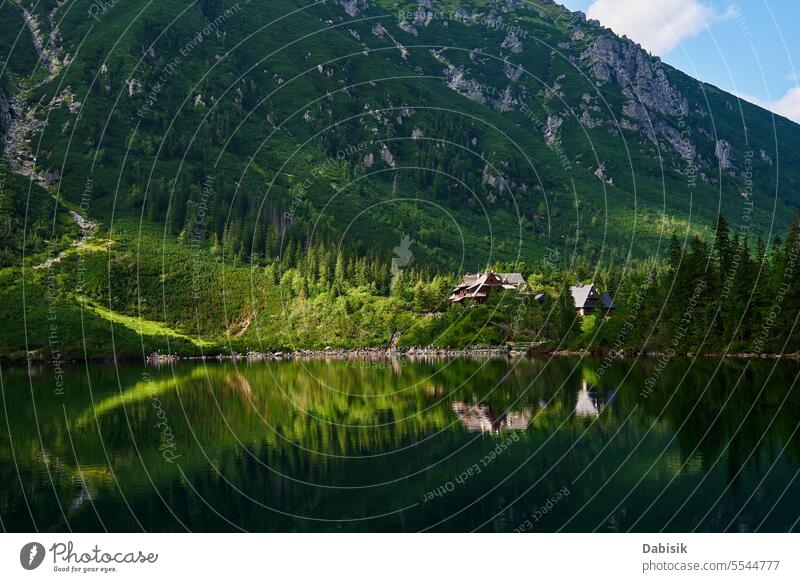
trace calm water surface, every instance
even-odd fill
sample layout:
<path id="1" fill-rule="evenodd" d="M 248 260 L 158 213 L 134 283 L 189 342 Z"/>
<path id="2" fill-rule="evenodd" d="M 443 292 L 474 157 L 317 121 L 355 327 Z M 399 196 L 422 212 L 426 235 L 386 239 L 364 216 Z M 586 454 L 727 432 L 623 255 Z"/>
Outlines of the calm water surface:
<path id="1" fill-rule="evenodd" d="M 673 360 L 662 370 L 655 361 L 619 361 L 604 369 L 600 361 L 559 358 L 552 360 L 469 360 L 377 362 L 183 363 L 156 369 L 139 365 L 72 365 L 64 373 L 62 391 L 52 367 L 2 368 L 2 429 L 0 433 L 0 517 L 4 530 L 77 531 L 514 531 L 784 531 L 800 529 L 800 440 L 797 433 L 800 408 L 795 382 L 800 369 L 795 363 Z"/>

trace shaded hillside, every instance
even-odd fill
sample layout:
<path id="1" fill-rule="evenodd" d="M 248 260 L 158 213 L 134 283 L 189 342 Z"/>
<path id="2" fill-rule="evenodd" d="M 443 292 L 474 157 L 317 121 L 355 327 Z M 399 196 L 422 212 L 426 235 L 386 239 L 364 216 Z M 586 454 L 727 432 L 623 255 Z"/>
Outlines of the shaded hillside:
<path id="1" fill-rule="evenodd" d="M 78 0 L 69 4 L 38 3 L 27 21 L 18 6 L 6 4 L 5 11 L 19 10 L 20 47 L 3 39 L 16 68 L 29 64 L 31 44 L 40 54 L 38 69 L 10 87 L 27 86 L 10 117 L 27 120 L 17 147 L 7 151 L 10 163 L 77 204 L 88 196 L 89 214 L 100 219 L 127 213 L 167 225 L 169 234 L 220 240 L 229 257 L 274 257 L 291 241 L 304 246 L 312 236 L 389 256 L 404 233 L 412 239 L 416 257 L 453 269 L 478 267 L 496 259 L 536 259 L 550 245 L 591 259 L 664 251 L 664 236 L 693 230 L 708 234 L 720 209 L 734 226 L 746 223 L 762 234 L 784 231 L 796 200 L 800 127 L 678 72 L 600 26 L 548 2 L 535 5 L 519 1 L 458 2 L 347 0 L 312 3 L 280 0 L 261 5 L 207 0 L 188 6 L 174 0 L 121 2 L 100 11 L 90 1 Z M 15 28 L 6 22 L 3 36 L 12 36 Z"/>
<path id="2" fill-rule="evenodd" d="M 0 268 L 20 264 L 23 256 L 27 258 L 26 264 L 35 264 L 45 259 L 49 253 L 55 254 L 70 244 L 77 234 L 77 228 L 64 210 L 47 191 L 23 177 L 12 172 L 4 163 L 0 162 Z"/>

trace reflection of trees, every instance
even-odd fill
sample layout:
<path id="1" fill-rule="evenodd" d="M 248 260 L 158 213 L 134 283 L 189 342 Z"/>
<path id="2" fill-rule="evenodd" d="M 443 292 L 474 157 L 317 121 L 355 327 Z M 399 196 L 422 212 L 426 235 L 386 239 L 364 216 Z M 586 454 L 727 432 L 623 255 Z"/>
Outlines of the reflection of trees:
<path id="1" fill-rule="evenodd" d="M 789 443 L 784 453 L 795 464 L 800 463 L 800 440 L 791 436 L 797 425 L 798 399 L 790 397 L 782 403 L 796 376 L 795 366 L 780 363 L 772 373 L 773 362 L 699 359 L 693 362 L 687 376 L 688 360 L 676 359 L 660 373 L 657 386 L 646 398 L 641 395 L 644 380 L 652 376 L 656 363 L 647 359 L 637 364 L 637 369 L 623 381 L 625 365 L 616 366 L 603 377 L 603 384 L 621 386 L 616 395 L 617 402 L 603 411 L 600 421 L 604 423 L 609 412 L 618 409 L 627 413 L 638 404 L 639 410 L 632 420 L 640 426 L 648 426 L 656 421 L 655 433 L 671 435 L 677 431 L 676 441 L 683 462 L 693 451 L 705 472 L 722 455 L 721 463 L 731 479 L 752 452 L 750 462 L 767 466 L 773 462 L 784 444 Z M 693 458 L 688 466 L 697 466 Z"/>
<path id="2" fill-rule="evenodd" d="M 740 393 L 729 399 L 725 386 L 734 386 L 741 365 L 724 365 L 705 395 L 697 401 L 707 379 L 702 361 L 697 365 L 700 378 L 683 384 L 667 407 L 667 403 L 685 368 L 680 364 L 663 371 L 659 389 L 643 399 L 636 384 L 648 376 L 647 361 L 623 381 L 624 366 L 612 367 L 596 385 L 588 383 L 582 371 L 580 380 L 569 377 L 573 362 L 560 358 L 543 367 L 541 362 L 523 362 L 510 372 L 506 361 L 468 361 L 417 363 L 396 368 L 359 368 L 344 362 L 304 362 L 302 366 L 290 362 L 234 368 L 230 365 L 176 366 L 174 376 L 168 368 L 155 372 L 147 384 L 135 370 L 121 376 L 123 390 L 113 390 L 114 383 L 94 383 L 94 404 L 80 373 L 76 374 L 62 400 L 49 395 L 35 399 L 47 455 L 59 457 L 72 438 L 89 465 L 105 463 L 99 438 L 115 451 L 117 459 L 135 460 L 124 453 L 134 439 L 141 452 L 158 460 L 159 431 L 154 428 L 153 396 L 157 397 L 178 440 L 192 450 L 195 436 L 209 450 L 242 442 L 284 446 L 287 441 L 312 449 L 337 454 L 356 454 L 367 449 L 377 453 L 412 443 L 459 420 L 470 429 L 526 428 L 531 419 L 537 428 L 557 427 L 569 414 L 599 416 L 598 424 L 611 429 L 637 405 L 640 411 L 628 421 L 647 428 L 661 414 L 656 433 L 674 430 L 690 417 L 676 438 L 687 453 L 700 443 L 704 458 L 711 459 L 736 434 L 729 450 L 733 460 L 752 450 L 776 410 L 779 414 L 770 432 L 788 438 L 796 424 L 789 405 L 778 409 L 784 394 L 782 387 L 791 384 L 792 372 L 781 367 L 746 422 L 739 428 L 761 385 L 754 371 L 735 388 Z M 39 448 L 35 417 L 27 391 L 7 391 L 13 437 L 35 449 Z M 73 434 L 67 434 L 61 405 L 67 408 Z M 724 404 L 726 410 L 716 422 L 711 422 Z M 701 442 L 703 433 L 710 428 L 709 436 Z M 531 386 L 530 379 L 542 374 Z M 793 446 L 788 454 L 798 454 Z"/>
<path id="3" fill-rule="evenodd" d="M 640 389 L 652 370 L 652 363 L 640 362 L 629 375 L 628 363 L 614 363 L 600 378 L 585 372 L 596 363 L 559 359 L 548 362 L 520 360 L 512 370 L 507 360 L 430 362 L 366 368 L 343 362 L 284 362 L 235 367 L 229 364 L 184 365 L 147 371 L 153 379 L 143 382 L 141 367 L 120 368 L 120 391 L 113 368 L 95 367 L 91 393 L 81 370 L 70 371 L 64 396 L 54 397 L 49 373 L 34 376 L 35 415 L 25 371 L 4 372 L 5 404 L 10 426 L 0 432 L 0 478 L 9 492 L 0 498 L 0 515 L 32 530 L 21 491 L 37 501 L 32 510 L 39 526 L 63 528 L 56 500 L 60 500 L 71 524 L 77 513 L 89 529 L 93 503 L 112 505 L 123 515 L 120 488 L 129 499 L 150 499 L 154 493 L 150 478 L 175 506 L 200 511 L 196 497 L 180 478 L 176 467 L 162 458 L 153 400 L 156 396 L 175 436 L 180 464 L 199 493 L 216 498 L 222 490 L 232 499 L 224 501 L 231 513 L 253 521 L 252 504 L 225 483 L 210 463 L 251 497 L 276 505 L 336 517 L 348 502 L 353 512 L 369 513 L 386 503 L 386 488 L 330 492 L 293 483 L 290 478 L 328 485 L 357 485 L 399 480 L 419 470 L 423 473 L 392 486 L 394 506 L 416 503 L 428 489 L 449 481 L 482 456 L 492 441 L 479 439 L 450 460 L 439 462 L 474 437 L 470 430 L 523 430 L 520 441 L 481 478 L 502 474 L 501 462 L 517 467 L 534 446 L 549 439 L 554 456 L 585 431 L 584 439 L 567 460 L 584 466 L 602 451 L 602 464 L 617 467 L 655 421 L 655 425 L 637 455 L 657 455 L 679 426 L 676 450 L 662 456 L 649 478 L 670 479 L 696 446 L 699 450 L 688 466 L 693 471 L 707 470 L 728 444 L 723 469 L 731 478 L 753 450 L 764 468 L 773 461 L 797 425 L 794 399 L 780 406 L 795 373 L 790 366 L 780 366 L 750 415 L 746 416 L 770 368 L 756 361 L 731 396 L 744 364 L 726 361 L 714 376 L 715 361 L 699 361 L 686 382 L 672 395 L 687 366 L 677 361 L 662 371 L 657 388 L 644 399 Z M 641 475 L 640 465 L 628 462 L 616 476 L 624 485 L 635 483 Z M 161 503 L 139 507 L 156 523 L 165 508 Z M 799 462 L 797 439 L 784 451 L 795 467 Z M 580 417 L 582 409 L 591 412 L 593 424 Z M 616 430 L 636 406 L 623 431 Z M 477 478 L 460 495 L 482 482 Z M 710 388 L 699 397 L 708 380 Z M 340 459 L 338 455 L 366 458 Z"/>

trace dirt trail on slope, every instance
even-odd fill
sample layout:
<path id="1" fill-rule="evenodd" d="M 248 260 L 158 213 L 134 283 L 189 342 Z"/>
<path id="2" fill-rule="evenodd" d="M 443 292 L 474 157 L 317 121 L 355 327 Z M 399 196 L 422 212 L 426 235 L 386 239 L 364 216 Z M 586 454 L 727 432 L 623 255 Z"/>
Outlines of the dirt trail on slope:
<path id="1" fill-rule="evenodd" d="M 74 97 L 69 87 L 65 87 L 60 94 L 45 105 L 39 103 L 29 107 L 26 101 L 28 95 L 35 89 L 57 77 L 61 70 L 70 63 L 72 57 L 63 54 L 63 49 L 59 44 L 60 36 L 55 14 L 67 2 L 60 0 L 47 16 L 51 30 L 45 35 L 36 16 L 20 5 L 23 22 L 31 35 L 40 62 L 48 71 L 46 78 L 31 86 L 24 84 L 17 93 L 8 99 L 0 93 L 0 109 L 5 113 L 4 117 L 3 156 L 12 171 L 29 178 L 54 195 L 53 188 L 60 180 L 60 171 L 44 172 L 36 165 L 36 156 L 31 150 L 31 144 L 35 136 L 47 126 L 47 119 L 41 119 L 40 110 L 46 113 L 63 104 L 65 100 L 71 104 L 70 111 L 74 113 L 80 103 L 74 102 Z M 69 247 L 38 265 L 34 269 L 46 269 L 61 261 L 70 249 L 82 246 L 98 226 L 75 211 L 69 210 L 68 214 L 79 228 L 79 236 Z"/>
<path id="2" fill-rule="evenodd" d="M 97 227 L 97 225 L 74 211 L 70 210 L 67 212 L 79 229 L 79 233 L 78 237 L 71 245 L 54 256 L 39 264 L 34 266 L 34 269 L 48 269 L 62 260 L 71 249 L 77 248 L 85 244 L 87 239 L 89 238 Z"/>

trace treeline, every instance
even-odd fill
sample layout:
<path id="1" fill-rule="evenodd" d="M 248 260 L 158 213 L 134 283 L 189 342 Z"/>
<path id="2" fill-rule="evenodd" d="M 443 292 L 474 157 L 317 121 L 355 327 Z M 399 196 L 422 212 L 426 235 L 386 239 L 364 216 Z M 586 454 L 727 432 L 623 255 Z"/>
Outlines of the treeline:
<path id="1" fill-rule="evenodd" d="M 430 266 L 412 264 L 399 266 L 394 259 L 389 260 L 371 253 L 363 255 L 356 251 L 344 249 L 335 243 L 322 241 L 306 246 L 301 242 L 290 240 L 277 257 L 261 258 L 268 281 L 276 285 L 283 285 L 292 295 L 310 298 L 327 292 L 334 297 L 345 294 L 350 290 L 357 289 L 377 297 L 395 297 L 407 302 L 409 309 L 418 312 L 430 312 L 447 306 L 443 303 L 454 283 L 453 276 L 438 273 Z"/>
<path id="2" fill-rule="evenodd" d="M 795 353 L 800 351 L 800 333 L 797 323 L 800 312 L 800 212 L 793 219 L 785 238 L 777 238 L 769 243 L 760 238 L 752 240 L 745 227 L 732 229 L 723 217 L 718 217 L 714 239 L 704 240 L 696 235 L 684 241 L 673 235 L 668 261 L 650 259 L 623 265 L 608 265 L 598 269 L 584 262 L 568 270 L 552 264 L 530 266 L 523 263 L 495 265 L 495 271 L 522 271 L 533 293 L 544 293 L 543 302 L 532 301 L 532 295 L 519 295 L 514 291 L 496 294 L 485 306 L 450 305 L 444 290 L 439 288 L 438 316 L 416 323 L 414 332 L 406 336 L 406 344 L 460 346 L 478 344 L 499 344 L 509 341 L 547 341 L 552 347 L 604 350 L 622 349 L 656 351 L 673 355 L 692 352 L 715 353 Z M 612 293 L 615 307 L 612 317 L 579 317 L 575 312 L 568 286 L 578 282 L 594 282 L 600 290 Z M 410 304 L 409 311 L 420 313 Z"/>
<path id="3" fill-rule="evenodd" d="M 711 245 L 694 238 L 687 253 L 682 253 L 683 261 L 674 240 L 670 267 L 674 273 L 677 304 L 689 303 L 696 294 L 701 326 L 693 326 L 692 342 L 699 346 L 701 341 L 699 335 L 703 327 L 707 327 L 713 346 L 720 347 L 731 344 L 735 347 L 754 350 L 781 349 L 783 340 L 791 351 L 797 351 L 800 334 L 796 328 L 796 322 L 800 307 L 800 213 L 794 217 L 784 240 L 777 238 L 769 248 L 760 237 L 752 248 L 748 237 L 739 235 L 739 230 L 731 232 L 724 218 L 718 219 L 715 241 Z"/>
<path id="4" fill-rule="evenodd" d="M 502 272 L 522 272 L 531 291 L 522 295 L 513 290 L 494 294 L 485 305 L 451 304 L 449 294 L 461 276 L 415 262 L 402 268 L 383 255 L 340 246 L 332 239 L 312 243 L 290 238 L 276 256 L 256 256 L 257 268 L 262 268 L 267 282 L 295 304 L 295 325 L 311 339 L 315 313 L 325 312 L 326 342 L 347 345 L 332 340 L 356 321 L 371 321 L 373 335 L 364 341 L 383 343 L 396 335 L 400 345 L 462 347 L 478 345 L 498 345 L 511 341 L 542 341 L 559 348 L 648 350 L 679 354 L 690 352 L 794 352 L 800 350 L 800 334 L 794 329 L 800 306 L 800 218 L 795 217 L 785 238 L 766 242 L 732 230 L 722 216 L 718 219 L 714 238 L 706 240 L 696 236 L 683 241 L 673 236 L 668 260 L 647 259 L 624 264 L 592 265 L 584 260 L 569 269 L 552 262 L 495 264 L 484 268 Z M 611 317 L 576 315 L 569 287 L 577 282 L 593 283 L 614 297 L 615 310 Z M 533 300 L 541 292 L 543 299 Z"/>
<path id="5" fill-rule="evenodd" d="M 753 243 L 745 228 L 732 230 L 722 216 L 718 218 L 714 240 L 705 241 L 696 236 L 684 244 L 676 236 L 672 237 L 670 255 L 666 268 L 660 271 L 627 273 L 621 279 L 615 302 L 616 315 L 590 331 L 597 347 L 673 350 L 677 353 L 730 351 L 755 353 L 784 352 L 792 353 L 800 350 L 800 334 L 796 325 L 800 304 L 800 216 L 795 216 L 784 239 L 777 238 L 769 245 L 760 237 Z"/>
<path id="6" fill-rule="evenodd" d="M 794 218 L 784 240 L 755 241 L 733 230 L 720 217 L 715 238 L 672 239 L 669 258 L 599 266 L 585 261 L 567 269 L 558 260 L 487 265 L 483 269 L 523 273 L 531 293 L 497 292 L 483 305 L 452 304 L 448 297 L 463 273 L 444 272 L 412 258 L 342 246 L 338 238 L 284 238 L 274 254 L 256 256 L 242 263 L 224 251 L 224 240 L 170 239 L 166 246 L 161 231 L 120 223 L 115 227 L 113 256 L 97 252 L 71 253 L 55 267 L 63 288 L 58 295 L 62 332 L 77 342 L 81 337 L 80 318 L 67 315 L 77 311 L 73 290 L 118 313 L 164 323 L 173 330 L 214 343 L 220 350 L 279 349 L 378 346 L 433 346 L 459 348 L 544 340 L 550 348 L 568 349 L 657 351 L 666 353 L 713 352 L 789 353 L 798 351 L 800 337 L 794 328 L 800 309 L 800 219 Z M 569 287 L 576 282 L 593 283 L 613 296 L 615 307 L 612 317 L 576 315 Z M 26 320 L 46 337 L 47 301 L 35 302 Z M 0 310 L 12 319 L 20 299 L 8 287 L 0 302 Z M 8 353 L 24 353 L 23 335 L 10 329 L 4 341 Z M 45 274 L 36 270 L 29 282 L 29 295 L 37 285 L 45 285 Z M 130 342 L 133 351 L 140 349 L 138 342 Z"/>

